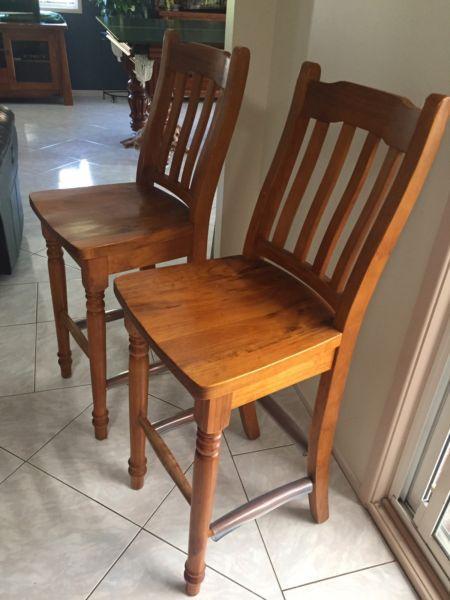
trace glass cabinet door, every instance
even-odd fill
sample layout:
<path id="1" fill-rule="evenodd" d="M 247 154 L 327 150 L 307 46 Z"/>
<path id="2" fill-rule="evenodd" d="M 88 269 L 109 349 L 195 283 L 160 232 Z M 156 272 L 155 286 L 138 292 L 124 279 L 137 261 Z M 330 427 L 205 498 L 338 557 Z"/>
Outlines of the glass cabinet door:
<path id="1" fill-rule="evenodd" d="M 25 83 L 52 83 L 52 78 L 49 42 L 36 40 L 16 40 L 12 39 L 11 42 L 16 81 L 18 84 Z"/>
<path id="2" fill-rule="evenodd" d="M 8 81 L 9 77 L 8 77 L 7 54 L 7 50 L 4 37 L 0 32 L 0 82 Z"/>

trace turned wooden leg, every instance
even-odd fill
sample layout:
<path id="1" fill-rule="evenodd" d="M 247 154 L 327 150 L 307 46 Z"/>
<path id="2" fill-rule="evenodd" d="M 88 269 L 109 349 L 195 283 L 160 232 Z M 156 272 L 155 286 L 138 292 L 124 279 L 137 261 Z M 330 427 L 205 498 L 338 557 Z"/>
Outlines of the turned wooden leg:
<path id="1" fill-rule="evenodd" d="M 239 408 L 240 415 L 244 431 L 249 440 L 254 440 L 260 437 L 260 432 L 256 410 L 256 405 L 255 401 L 240 407 Z"/>
<path id="2" fill-rule="evenodd" d="M 196 449 L 194 467 L 190 521 L 188 558 L 186 562 L 184 575 L 186 583 L 186 593 L 190 596 L 196 595 L 200 590 L 200 585 L 204 578 L 205 568 L 205 557 L 209 528 L 212 512 L 219 460 L 219 453 L 221 437 L 221 432 L 211 433 L 206 433 L 199 428 L 197 432 Z"/>
<path id="3" fill-rule="evenodd" d="M 309 497 L 310 508 L 313 518 L 318 524 L 327 520 L 329 516 L 328 496 L 329 478 L 329 466 L 332 452 L 334 436 L 340 405 L 341 398 L 343 393 L 349 361 L 344 366 L 340 365 L 339 356 L 332 369 L 321 376 L 309 434 L 308 447 L 308 475 L 313 482 L 314 486 L 313 490 Z"/>
<path id="4" fill-rule="evenodd" d="M 147 461 L 145 453 L 146 437 L 143 429 L 138 420 L 140 415 L 147 417 L 148 400 L 149 358 L 149 345 L 130 322 L 126 319 L 125 324 L 129 333 L 129 411 L 130 433 L 130 448 L 129 469 L 131 488 L 137 490 L 143 487 Z"/>
<path id="5" fill-rule="evenodd" d="M 127 85 L 128 89 L 128 100 L 130 108 L 131 126 L 132 130 L 136 132 L 140 131 L 146 124 L 148 113 L 148 100 L 145 88 L 136 77 L 134 70 L 134 62 L 128 57 L 124 56 L 122 60 L 124 63 L 129 77 Z"/>
<path id="6" fill-rule="evenodd" d="M 72 363 L 70 346 L 69 331 L 64 320 L 64 316 L 68 311 L 65 267 L 62 248 L 58 242 L 50 239 L 46 239 L 48 262 L 48 268 L 55 323 L 58 347 L 58 362 L 60 366 L 61 374 L 63 378 L 69 378 L 72 373 L 71 367 Z"/>
<path id="7" fill-rule="evenodd" d="M 87 325 L 90 367 L 93 401 L 93 423 L 95 430 L 95 436 L 99 441 L 107 438 L 108 412 L 106 405 L 106 330 L 104 296 L 104 292 L 108 284 L 107 274 L 103 264 L 91 260 L 92 264 L 86 263 L 82 268 L 82 276 L 86 294 Z"/>

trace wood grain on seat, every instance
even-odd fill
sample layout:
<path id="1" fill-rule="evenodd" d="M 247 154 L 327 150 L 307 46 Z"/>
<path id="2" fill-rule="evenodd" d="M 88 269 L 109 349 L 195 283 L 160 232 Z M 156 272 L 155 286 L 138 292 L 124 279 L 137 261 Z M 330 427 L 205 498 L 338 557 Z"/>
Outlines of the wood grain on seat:
<path id="1" fill-rule="evenodd" d="M 149 188 L 133 182 L 116 184 L 37 192 L 30 194 L 30 201 L 34 210 L 58 238 L 63 246 L 68 249 L 73 256 L 88 259 L 132 250 L 144 244 L 180 238 L 186 241 L 184 257 L 188 252 L 189 246 L 192 241 L 193 227 L 190 221 L 188 207 L 174 196 L 156 188 Z"/>
<path id="2" fill-rule="evenodd" d="M 238 390 L 244 386 L 294 365 L 298 367 L 306 366 L 311 376 L 323 371 L 324 361 L 331 365 L 335 348 L 339 345 L 341 334 L 332 325 L 333 313 L 321 299 L 306 286 L 278 268 L 259 260 L 254 261 L 241 257 L 233 257 L 200 264 L 183 265 L 120 277 L 115 284 L 115 290 L 120 301 L 137 326 L 145 333 L 155 351 L 176 368 L 177 374 L 197 397 L 203 396 L 209 399 Z M 239 404 L 240 395 L 234 403 Z M 319 369 L 315 367 L 316 357 Z"/>

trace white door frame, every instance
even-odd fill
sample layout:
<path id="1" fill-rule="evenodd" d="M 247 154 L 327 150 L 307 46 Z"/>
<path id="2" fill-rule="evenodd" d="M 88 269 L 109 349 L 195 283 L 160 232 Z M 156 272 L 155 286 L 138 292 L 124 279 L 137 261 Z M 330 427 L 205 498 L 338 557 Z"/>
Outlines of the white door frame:
<path id="1" fill-rule="evenodd" d="M 375 439 L 369 465 L 359 495 L 377 523 L 419 594 L 422 598 L 440 598 L 445 591 L 419 546 L 413 549 L 414 541 L 397 518 L 390 502 L 389 494 L 413 420 L 420 408 L 425 389 L 433 370 L 433 366 L 444 343 L 443 337 L 446 333 L 450 307 L 450 198 L 442 218 L 442 224 L 432 249 L 425 275 L 396 370 L 396 377 L 390 392 Z"/>

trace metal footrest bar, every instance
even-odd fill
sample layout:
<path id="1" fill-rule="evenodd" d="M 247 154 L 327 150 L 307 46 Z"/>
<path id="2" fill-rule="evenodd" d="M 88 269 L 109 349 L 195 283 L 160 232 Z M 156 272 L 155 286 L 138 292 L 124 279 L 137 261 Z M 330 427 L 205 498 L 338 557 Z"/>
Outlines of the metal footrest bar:
<path id="1" fill-rule="evenodd" d="M 139 422 L 143 429 L 148 439 L 160 461 L 189 504 L 191 504 L 192 488 L 186 477 L 168 446 L 167 446 L 154 427 L 146 417 L 142 416 L 139 418 Z"/>
<path id="2" fill-rule="evenodd" d="M 88 339 L 74 320 L 65 312 L 64 317 L 65 323 L 69 331 L 77 343 L 85 354 L 89 357 L 89 346 Z"/>
<path id="3" fill-rule="evenodd" d="M 263 407 L 288 435 L 306 451 L 308 447 L 308 441 L 306 437 L 295 421 L 290 416 L 271 396 L 266 396 L 259 400 L 259 404 Z"/>
<path id="4" fill-rule="evenodd" d="M 160 434 L 162 434 L 179 426 L 194 421 L 194 409 L 189 409 L 179 413 L 173 417 L 172 417 L 158 421 L 153 424 L 154 429 Z"/>
<path id="5" fill-rule="evenodd" d="M 313 484 L 311 480 L 305 477 L 274 489 L 260 496 L 226 514 L 210 524 L 210 537 L 216 542 L 226 535 L 239 527 L 245 523 L 260 517 L 299 496 L 311 493 L 313 490 Z"/>
<path id="6" fill-rule="evenodd" d="M 106 385 L 109 390 L 110 388 L 128 381 L 129 371 L 123 371 L 123 372 L 106 380 Z M 163 362 L 157 361 L 159 362 L 152 363 L 149 368 L 149 373 L 154 374 L 166 370 L 167 368 Z"/>
<path id="7" fill-rule="evenodd" d="M 121 319 L 123 318 L 124 314 L 122 309 L 112 309 L 114 310 L 105 311 L 105 322 L 110 322 Z M 81 329 L 87 328 L 87 318 L 74 321 L 77 326 Z"/>

